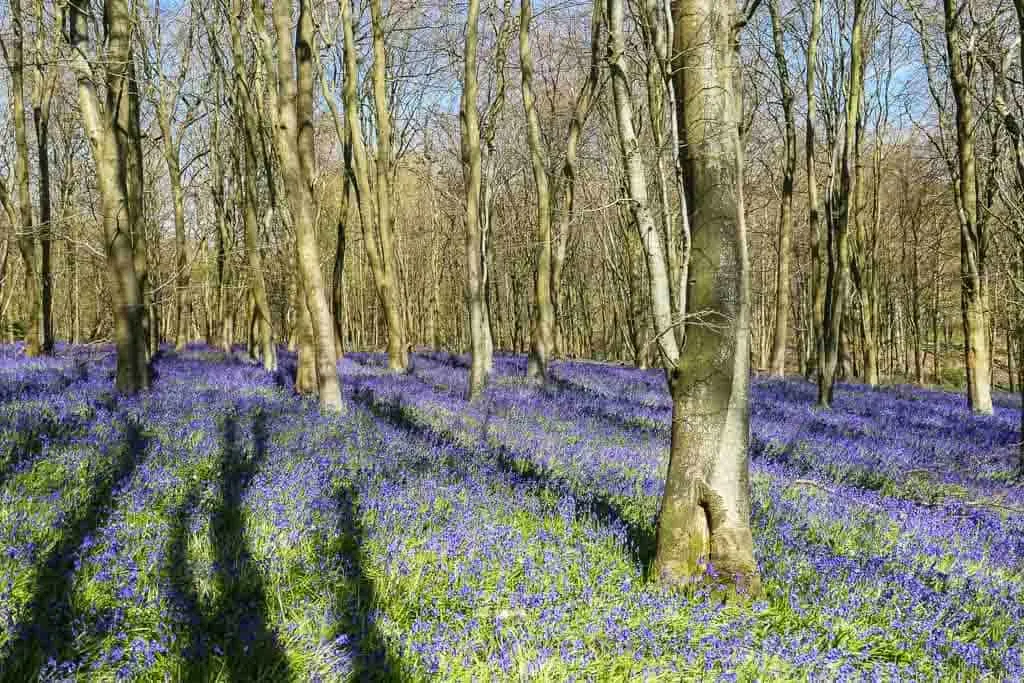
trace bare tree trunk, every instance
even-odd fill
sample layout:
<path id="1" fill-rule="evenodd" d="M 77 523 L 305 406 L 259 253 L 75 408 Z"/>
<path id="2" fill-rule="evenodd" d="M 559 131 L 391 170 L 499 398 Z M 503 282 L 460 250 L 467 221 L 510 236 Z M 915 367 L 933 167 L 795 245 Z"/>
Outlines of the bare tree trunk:
<path id="1" fill-rule="evenodd" d="M 565 157 L 562 170 L 560 211 L 557 244 L 552 257 L 551 287 L 555 330 L 555 355 L 560 356 L 565 354 L 563 299 L 562 301 L 562 283 L 564 266 L 575 207 L 575 191 L 579 141 L 600 87 L 600 50 L 603 19 L 600 3 L 595 1 L 591 19 L 591 34 L 590 67 L 583 85 L 577 97 L 567 137 Z"/>
<path id="2" fill-rule="evenodd" d="M 741 171 L 742 152 L 739 146 L 733 25 L 733 11 L 709 0 L 677 0 L 673 8 L 676 33 L 675 75 L 681 97 L 678 112 L 693 246 L 684 343 L 682 321 L 673 320 L 672 295 L 664 247 L 647 206 L 646 182 L 633 128 L 629 81 L 625 66 L 622 0 L 608 0 L 610 68 L 619 142 L 626 169 L 630 202 L 646 253 L 655 336 L 668 372 L 673 401 L 672 435 L 668 479 L 660 510 L 654 571 L 659 580 L 676 583 L 703 577 L 703 563 L 709 560 L 725 583 L 734 583 L 753 594 L 761 590 L 753 553 L 748 482 L 749 282 L 744 224 L 742 218 Z"/>
<path id="3" fill-rule="evenodd" d="M 484 284 L 485 256 L 480 222 L 481 204 L 481 158 L 479 118 L 477 110 L 478 89 L 477 68 L 479 0 L 469 0 L 467 11 L 466 37 L 464 59 L 463 91 L 460 103 L 460 121 L 462 162 L 466 197 L 465 215 L 467 274 L 467 289 L 466 293 L 470 316 L 471 361 L 468 394 L 470 400 L 477 398 L 482 392 L 487 381 L 489 348 L 486 328 L 486 305 Z"/>
<path id="4" fill-rule="evenodd" d="M 147 362 L 157 351 L 159 342 L 159 330 L 155 318 L 151 313 L 155 308 L 149 284 L 149 264 L 147 232 L 144 211 L 144 163 L 140 117 L 140 102 L 139 83 L 135 73 L 135 63 L 132 53 L 131 43 L 132 17 L 128 16 L 126 20 L 127 61 L 124 68 L 124 90 L 113 96 L 109 88 L 107 93 L 108 105 L 115 115 L 114 135 L 118 138 L 118 146 L 123 151 L 125 168 L 124 177 L 130 238 L 132 243 L 134 266 L 138 281 L 142 306 L 139 313 L 143 332 L 143 348 Z M 122 0 L 107 0 L 108 4 Z"/>
<path id="5" fill-rule="evenodd" d="M 86 52 L 88 31 L 87 18 L 88 9 L 85 0 L 71 0 L 68 39 L 71 50 L 71 63 L 77 79 L 79 105 L 83 122 L 95 159 L 101 203 L 108 267 L 114 287 L 115 338 L 117 351 L 116 387 L 120 392 L 132 394 L 149 385 L 146 339 L 143 324 L 144 302 L 131 241 L 132 229 L 131 220 L 137 212 L 129 211 L 130 196 L 126 186 L 126 140 L 114 133 L 118 118 L 117 103 L 119 99 L 127 99 L 128 66 L 131 62 L 130 32 L 131 20 L 126 0 L 107 0 L 103 17 L 107 48 L 106 63 L 107 106 L 103 108 L 95 88 L 96 78 Z"/>
<path id="6" fill-rule="evenodd" d="M 541 132 L 533 88 L 533 60 L 529 40 L 529 30 L 533 15 L 531 0 L 521 0 L 520 11 L 519 47 L 522 97 L 527 124 L 527 137 L 537 198 L 537 213 L 536 244 L 535 305 L 532 323 L 531 347 L 528 359 L 527 377 L 547 382 L 547 361 L 554 348 L 554 309 L 551 297 L 552 235 L 551 222 L 551 203 L 548 178 L 542 146 Z"/>
<path id="7" fill-rule="evenodd" d="M 24 331 L 25 352 L 27 356 L 38 356 L 42 350 L 40 341 L 41 325 L 38 276 L 36 271 L 35 234 L 33 223 L 33 208 L 30 197 L 29 176 L 29 157 L 26 133 L 24 87 L 25 58 L 24 53 L 24 16 L 20 0 L 11 0 L 11 10 L 14 35 L 10 48 L 1 37 L 0 42 L 11 76 L 11 86 L 10 95 L 15 137 L 14 171 L 20 221 L 17 242 L 23 263 L 25 279 L 25 308 L 29 315 Z"/>
<path id="8" fill-rule="evenodd" d="M 341 23 L 344 35 L 345 80 L 344 85 L 345 117 L 352 143 L 349 173 L 353 179 L 367 257 L 387 324 L 389 367 L 394 371 L 404 371 L 408 364 L 403 315 L 399 300 L 400 290 L 398 285 L 390 206 L 391 122 L 387 102 L 386 61 L 381 10 L 378 0 L 371 4 L 374 58 L 374 95 L 378 125 L 377 192 L 372 194 L 369 176 L 369 161 L 361 127 L 358 91 L 359 73 L 351 4 L 350 0 L 340 0 Z M 385 198 L 384 207 L 380 207 L 381 196 Z M 382 179 L 387 187 L 380 187 Z"/>
<path id="9" fill-rule="evenodd" d="M 863 20 L 864 0 L 854 0 L 851 34 L 851 59 L 847 93 L 840 187 L 831 202 L 835 212 L 829 219 L 828 251 L 828 277 L 825 295 L 825 351 L 824 362 L 818 372 L 818 406 L 831 407 L 836 372 L 840 362 L 840 349 L 849 279 L 849 249 L 848 244 L 850 228 L 855 222 L 858 209 L 856 203 L 858 178 L 857 174 L 856 153 L 863 86 Z"/>
<path id="10" fill-rule="evenodd" d="M 297 394 L 316 395 L 318 388 L 318 381 L 316 355 L 316 339 L 306 296 L 300 279 L 295 285 L 294 299 L 293 304 L 297 312 L 296 340 L 297 344 L 297 361 L 295 387 Z M 302 267 L 297 263 L 297 268 Z"/>
<path id="11" fill-rule="evenodd" d="M 256 181 L 258 165 L 257 144 L 261 134 L 259 121 L 249 92 L 245 86 L 248 81 L 242 46 L 239 21 L 227 21 L 231 31 L 232 63 L 234 78 L 236 108 L 239 124 L 243 157 L 241 182 L 243 230 L 247 264 L 249 269 L 249 281 L 254 299 L 261 359 L 265 370 L 272 372 L 277 371 L 277 353 L 273 338 L 273 328 L 260 247 L 257 189 Z M 232 0 L 231 9 L 234 18 L 241 15 L 241 0 Z M 273 214 L 268 210 L 266 215 L 268 223 Z M 272 179 L 267 177 L 268 185 L 272 185 Z"/>
<path id="12" fill-rule="evenodd" d="M 339 360 L 344 356 L 346 344 L 345 322 L 347 315 L 345 300 L 344 265 L 346 242 L 346 231 L 349 188 L 346 180 L 346 188 L 344 192 L 343 209 L 339 214 L 337 225 L 335 256 L 332 273 L 332 310 L 335 326 L 335 345 L 336 355 Z"/>
<path id="13" fill-rule="evenodd" d="M 163 140 L 163 150 L 172 195 L 175 241 L 175 278 L 174 343 L 177 350 L 185 347 L 188 335 L 187 325 L 190 316 L 187 308 L 189 279 L 184 211 L 184 192 L 182 187 L 178 145 L 172 134 L 169 112 L 164 111 L 158 116 Z"/>
<path id="14" fill-rule="evenodd" d="M 779 217 L 778 262 L 775 291 L 775 322 L 770 363 L 770 374 L 779 378 L 785 376 L 787 343 L 789 327 L 791 238 L 793 226 L 793 196 L 797 157 L 795 124 L 793 110 L 794 95 L 790 85 L 787 60 L 783 40 L 783 28 L 777 0 L 769 0 L 769 9 L 771 18 L 776 67 L 782 94 L 782 104 L 784 123 L 784 149 Z"/>
<path id="15" fill-rule="evenodd" d="M 979 414 L 993 414 L 990 383 L 991 363 L 986 335 L 987 317 L 983 287 L 985 275 L 985 235 L 978 213 L 977 173 L 974 144 L 975 129 L 971 85 L 964 59 L 974 59 L 962 45 L 959 24 L 962 12 L 955 0 L 943 0 L 947 54 L 951 87 L 955 104 L 958 178 L 956 178 L 960 229 L 961 261 L 961 301 L 968 403 L 972 411 Z"/>
<path id="16" fill-rule="evenodd" d="M 408 364 L 406 330 L 402 304 L 399 298 L 401 294 L 396 250 L 394 240 L 394 219 L 391 207 L 391 175 L 393 171 L 392 146 L 392 123 L 388 100 L 388 89 L 384 32 L 384 19 L 380 0 L 370 0 L 373 55 L 372 79 L 378 138 L 376 171 L 377 225 L 381 257 L 380 292 L 387 326 L 389 367 L 392 371 L 406 371 Z"/>
<path id="17" fill-rule="evenodd" d="M 56 80 L 56 68 L 46 63 L 52 58 L 44 52 L 44 9 L 42 0 L 37 0 L 34 4 L 37 27 L 35 41 L 36 59 L 36 73 L 33 90 L 33 118 L 36 136 L 39 178 L 40 260 L 40 327 L 42 354 L 52 354 L 55 334 L 52 308 L 53 276 L 51 260 L 52 236 L 52 209 L 49 149 L 49 129 L 51 106 Z M 64 10 L 60 6 L 54 23 L 62 28 Z"/>
<path id="18" fill-rule="evenodd" d="M 805 159 L 808 189 L 808 206 L 811 261 L 811 314 L 810 325 L 813 342 L 813 363 L 808 365 L 808 371 L 812 369 L 817 373 L 822 366 L 825 354 L 825 336 L 824 332 L 826 277 L 825 263 L 826 259 L 825 242 L 822 235 L 821 206 L 818 194 L 818 184 L 815 161 L 817 109 L 816 77 L 817 71 L 817 51 L 822 29 L 822 0 L 812 0 L 812 11 L 810 31 L 806 56 L 806 89 L 807 109 L 805 121 Z"/>
<path id="19" fill-rule="evenodd" d="M 278 76 L 276 144 L 296 236 L 296 255 L 299 267 L 300 318 L 307 307 L 312 329 L 320 408 L 331 411 L 343 412 L 334 346 L 334 325 L 326 297 L 319 262 L 314 220 L 315 200 L 312 191 L 312 33 L 312 18 L 306 0 L 300 0 L 298 22 L 295 33 L 294 54 L 289 44 L 291 24 L 291 3 L 287 0 L 275 0 L 273 6 L 273 22 L 278 49 L 277 72 Z"/>

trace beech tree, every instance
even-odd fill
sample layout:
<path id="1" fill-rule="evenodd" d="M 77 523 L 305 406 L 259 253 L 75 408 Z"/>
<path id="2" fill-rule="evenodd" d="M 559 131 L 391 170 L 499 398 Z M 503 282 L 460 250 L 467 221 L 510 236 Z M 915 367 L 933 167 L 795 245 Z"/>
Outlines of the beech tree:
<path id="1" fill-rule="evenodd" d="M 14 185 L 16 189 L 19 223 L 17 242 L 25 273 L 25 305 L 29 313 L 29 322 L 24 332 L 27 356 L 37 356 L 43 350 L 39 279 L 37 273 L 36 244 L 32 205 L 29 182 L 29 151 L 26 134 L 25 79 L 26 66 L 25 51 L 25 15 L 20 0 L 11 0 L 13 39 L 8 41 L 0 37 L 0 45 L 10 73 L 11 83 L 11 104 L 15 135 Z"/>
<path id="2" fill-rule="evenodd" d="M 69 4 L 68 40 L 71 66 L 76 76 L 80 112 L 96 167 L 102 213 L 106 258 L 114 295 L 115 340 L 117 348 L 116 388 L 130 395 L 149 386 L 148 353 L 142 280 L 139 273 L 139 263 L 145 263 L 145 254 L 138 253 L 144 246 L 138 188 L 141 184 L 141 167 L 131 162 L 134 153 L 130 148 L 138 143 L 139 128 L 130 123 L 138 111 L 131 112 L 133 98 L 130 93 L 132 76 L 131 18 L 126 0 L 105 0 L 103 19 L 105 54 L 91 57 L 87 52 L 88 44 L 87 0 L 72 0 Z M 100 64 L 106 88 L 106 103 L 101 103 L 97 87 Z"/>
<path id="3" fill-rule="evenodd" d="M 526 377 L 547 381 L 547 364 L 554 347 L 555 322 L 551 291 L 552 246 L 551 203 L 547 165 L 542 146 L 541 131 L 533 85 L 533 57 L 530 46 L 530 26 L 533 19 L 533 12 L 530 0 L 520 0 L 519 49 L 522 100 L 526 119 L 527 139 L 537 201 L 536 232 L 536 263 L 534 285 L 534 309 L 531 328 L 531 343 Z"/>
<path id="4" fill-rule="evenodd" d="M 679 102 L 677 108 L 692 242 L 684 319 L 675 316 L 664 245 L 651 215 L 634 125 L 623 29 L 623 2 L 608 0 L 609 60 L 620 150 L 623 156 L 631 210 L 644 247 L 656 339 L 668 376 L 673 408 L 669 470 L 659 515 L 654 573 L 659 580 L 677 583 L 699 577 L 709 561 L 725 582 L 738 584 L 751 593 L 760 592 L 760 581 L 754 557 L 750 521 L 747 444 L 749 437 L 749 277 L 742 195 L 742 152 L 739 145 L 735 13 L 706 0 L 678 0 L 671 9 L 676 35 L 674 61 Z"/>

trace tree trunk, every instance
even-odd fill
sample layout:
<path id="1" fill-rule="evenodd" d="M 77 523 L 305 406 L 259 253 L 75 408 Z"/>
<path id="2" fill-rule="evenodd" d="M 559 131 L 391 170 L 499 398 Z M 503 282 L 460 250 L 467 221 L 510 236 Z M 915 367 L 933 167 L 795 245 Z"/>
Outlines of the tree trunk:
<path id="1" fill-rule="evenodd" d="M 811 261 L 811 311 L 810 325 L 813 344 L 813 362 L 809 364 L 808 371 L 820 372 L 825 354 L 825 336 L 824 332 L 826 280 L 826 258 L 825 241 L 822 234 L 821 206 L 818 194 L 818 184 L 815 161 L 817 110 L 816 78 L 817 70 L 817 51 L 822 29 L 822 0 L 812 0 L 812 11 L 810 31 L 806 56 L 806 90 L 807 108 L 805 120 L 805 159 L 808 189 L 808 207 Z"/>
<path id="2" fill-rule="evenodd" d="M 278 77 L 276 144 L 296 237 L 296 254 L 299 268 L 300 318 L 303 313 L 302 301 L 308 309 L 312 330 L 319 401 L 322 410 L 344 412 L 335 357 L 333 321 L 327 301 L 320 269 L 315 231 L 315 202 L 312 186 L 312 19 L 306 0 L 300 0 L 293 55 L 289 42 L 291 23 L 291 3 L 287 0 L 275 0 L 273 6 L 273 21 L 278 49 L 277 73 Z"/>
<path id="3" fill-rule="evenodd" d="M 306 296 L 302 288 L 302 284 L 300 280 L 295 284 L 294 303 L 297 313 L 296 339 L 297 343 L 297 361 L 295 387 L 297 393 L 307 395 L 316 395 L 318 387 L 316 348 L 316 340 Z"/>
<path id="4" fill-rule="evenodd" d="M 527 125 L 527 137 L 537 198 L 536 251 L 535 298 L 531 337 L 531 347 L 528 359 L 527 377 L 547 382 L 547 361 L 554 347 L 554 310 L 551 293 L 552 242 L 551 217 L 551 203 L 547 171 L 542 148 L 542 137 L 533 88 L 533 60 L 529 40 L 529 30 L 533 15 L 531 0 L 521 0 L 520 13 L 519 50 L 521 73 L 522 96 Z"/>
<path id="5" fill-rule="evenodd" d="M 372 80 L 377 129 L 376 189 L 377 207 L 377 227 L 380 249 L 380 294 L 387 326 L 389 367 L 393 371 L 399 372 L 407 370 L 408 364 L 406 330 L 402 304 L 400 300 L 401 291 L 394 235 L 394 219 L 391 207 L 391 176 L 393 172 L 392 145 L 392 119 L 388 101 L 388 90 L 384 28 L 381 0 L 370 0 L 373 58 Z"/>
<path id="6" fill-rule="evenodd" d="M 825 350 L 824 361 L 818 371 L 818 405 L 827 408 L 831 406 L 836 373 L 840 360 L 839 348 L 843 331 L 849 272 L 849 252 L 848 243 L 850 228 L 856 219 L 857 176 L 856 153 L 863 81 L 863 0 L 854 0 L 851 34 L 851 56 L 846 105 L 840 188 L 831 201 L 832 210 L 829 222 L 827 284 L 825 295 Z"/>
<path id="7" fill-rule="evenodd" d="M 477 68 L 479 0 L 469 0 L 464 61 L 463 90 L 460 102 L 460 121 L 462 164 L 466 197 L 465 215 L 467 272 L 467 297 L 470 321 L 471 362 L 468 397 L 471 401 L 481 394 L 487 380 L 490 347 L 487 342 L 485 289 L 484 285 L 485 257 L 480 221 L 481 203 L 481 159 L 479 118 L 477 110 L 478 89 Z"/>
<path id="8" fill-rule="evenodd" d="M 770 0 L 769 7 L 771 18 L 776 67 L 781 89 L 784 124 L 784 152 L 779 217 L 778 262 L 776 277 L 775 323 L 770 362 L 770 375 L 781 377 L 785 376 L 790 304 L 790 269 L 794 182 L 797 161 L 795 124 L 793 110 L 794 95 L 789 81 L 788 67 L 783 40 L 783 29 L 777 0 Z"/>
<path id="9" fill-rule="evenodd" d="M 264 273 L 260 244 L 256 182 L 258 165 L 257 144 L 261 134 L 259 120 L 245 85 L 247 72 L 242 47 L 239 22 L 227 21 L 231 29 L 232 61 L 235 89 L 235 96 L 243 154 L 242 175 L 242 214 L 245 250 L 249 271 L 249 282 L 254 298 L 260 354 L 265 370 L 273 372 L 277 371 L 277 352 L 273 340 L 273 327 Z M 241 16 L 241 0 L 233 0 L 231 8 L 234 16 Z M 268 210 L 266 215 L 268 224 L 273 214 Z M 272 184 L 272 178 L 267 178 L 268 184 Z"/>
<path id="10" fill-rule="evenodd" d="M 40 342 L 41 323 L 38 276 L 36 270 L 35 235 L 29 183 L 29 157 L 26 133 L 24 90 L 24 17 L 20 0 L 11 0 L 12 23 L 14 30 L 13 40 L 9 49 L 5 41 L 0 40 L 11 77 L 10 95 L 15 138 L 14 170 L 19 209 L 20 227 L 17 242 L 23 263 L 25 279 L 25 308 L 29 316 L 24 329 L 25 354 L 30 357 L 39 355 L 42 349 Z"/>
<path id="11" fill-rule="evenodd" d="M 668 370 L 673 402 L 672 436 L 668 477 L 660 511 L 654 572 L 657 579 L 675 584 L 706 577 L 704 563 L 710 561 L 719 579 L 754 594 L 760 591 L 749 521 L 750 512 L 748 475 L 749 283 L 741 189 L 741 150 L 739 146 L 732 11 L 709 0 L 676 0 L 674 11 L 677 91 L 680 95 L 679 118 L 693 246 L 684 343 L 679 321 L 673 320 L 672 292 L 664 247 L 647 206 L 646 183 L 632 120 L 632 106 L 626 69 L 622 0 L 608 0 L 610 68 L 619 142 L 626 169 L 630 202 L 647 258 L 651 305 L 657 342 Z M 712 316 L 716 323 L 708 326 L 706 316 Z"/>
<path id="12" fill-rule="evenodd" d="M 991 364 L 986 334 L 987 316 L 983 286 L 985 275 L 985 234 L 978 212 L 977 176 L 974 144 L 975 136 L 975 121 L 973 111 L 973 93 L 964 59 L 975 59 L 962 47 L 959 23 L 962 12 L 954 0 L 943 0 L 947 54 L 951 87 L 955 104 L 957 159 L 956 197 L 960 228 L 961 266 L 961 303 L 968 405 L 977 414 L 993 414 L 990 385 Z"/>
<path id="13" fill-rule="evenodd" d="M 107 105 L 102 106 L 95 88 L 96 78 L 86 53 L 88 30 L 87 17 L 88 9 L 85 0 L 73 0 L 70 4 L 68 41 L 71 49 L 71 63 L 77 79 L 79 106 L 96 165 L 108 267 L 113 282 L 115 333 L 117 351 L 116 388 L 123 393 L 132 394 L 149 385 L 146 339 L 143 324 L 145 314 L 143 296 L 130 237 L 133 233 L 130 220 L 136 213 L 129 210 L 129 196 L 126 184 L 126 140 L 114 132 L 118 120 L 117 101 L 127 99 L 128 66 L 131 62 L 130 31 L 131 21 L 126 0 L 107 0 L 104 15 L 104 25 L 107 49 L 106 66 Z"/>
<path id="14" fill-rule="evenodd" d="M 53 276 L 51 263 L 52 225 L 51 180 L 49 157 L 49 131 L 50 109 L 52 90 L 40 82 L 44 76 L 38 75 L 36 84 L 33 106 L 33 117 L 36 135 L 39 177 L 40 263 L 40 327 L 42 354 L 52 354 L 54 345 L 54 325 L 52 307 Z"/>

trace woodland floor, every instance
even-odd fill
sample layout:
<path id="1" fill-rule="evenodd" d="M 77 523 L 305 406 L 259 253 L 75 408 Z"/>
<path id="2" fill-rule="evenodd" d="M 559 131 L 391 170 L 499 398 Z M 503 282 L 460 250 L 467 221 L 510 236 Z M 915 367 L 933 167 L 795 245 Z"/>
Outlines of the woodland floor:
<path id="1" fill-rule="evenodd" d="M 500 355 L 487 396 L 472 404 L 465 402 L 466 358 L 444 354 L 416 354 L 410 375 L 390 376 L 380 355 L 352 354 L 340 363 L 348 415 L 326 416 L 290 392 L 295 358 L 285 353 L 277 376 L 204 347 L 161 354 L 153 390 L 133 399 L 116 398 L 111 389 L 112 356 L 105 350 L 63 347 L 53 360 L 19 360 L 15 346 L 0 349 L 0 482 L 0 680 L 112 680 L 597 680 L 1020 680 L 1024 675 L 1024 483 L 1015 478 L 1020 404 L 1001 396 L 994 417 L 972 417 L 961 395 L 904 387 L 877 390 L 843 384 L 831 413 L 813 409 L 814 388 L 801 380 L 754 380 L 752 407 L 752 524 L 767 597 L 748 606 L 722 605 L 702 591 L 668 592 L 645 581 L 666 462 L 670 406 L 661 373 L 593 363 L 554 362 L 552 386 L 544 391 L 523 382 L 525 358 Z"/>

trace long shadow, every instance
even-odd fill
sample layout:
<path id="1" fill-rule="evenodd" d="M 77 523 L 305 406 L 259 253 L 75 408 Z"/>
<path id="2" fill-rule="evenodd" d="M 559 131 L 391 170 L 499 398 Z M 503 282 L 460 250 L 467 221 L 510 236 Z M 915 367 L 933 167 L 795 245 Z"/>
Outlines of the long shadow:
<path id="1" fill-rule="evenodd" d="M 375 400 L 372 390 L 357 386 L 353 396 L 356 401 L 364 405 L 375 415 L 396 427 L 430 442 L 444 446 L 465 461 L 475 460 L 484 464 L 492 464 L 508 476 L 513 486 L 537 486 L 557 496 L 569 495 L 574 500 L 577 514 L 591 514 L 602 524 L 624 527 L 631 542 L 629 550 L 636 565 L 646 574 L 649 570 L 656 546 L 654 529 L 648 525 L 631 520 L 623 511 L 620 503 L 605 493 L 596 490 L 585 492 L 574 490 L 567 482 L 544 471 L 525 457 L 517 457 L 516 453 L 503 444 L 493 446 L 488 444 L 489 414 L 485 420 L 479 449 L 468 449 L 458 443 L 454 435 L 418 420 L 412 412 L 400 404 Z"/>
<path id="2" fill-rule="evenodd" d="M 202 484 L 198 480 L 187 492 L 181 503 L 172 510 L 170 518 L 171 524 L 168 549 L 164 571 L 171 581 L 170 603 L 184 620 L 187 631 L 183 655 L 185 669 L 180 674 L 182 680 L 189 681 L 202 680 L 201 666 L 208 658 L 208 625 L 202 615 L 194 574 L 187 556 L 187 538 L 190 518 L 198 502 Z"/>
<path id="3" fill-rule="evenodd" d="M 267 593 L 262 576 L 247 541 L 241 507 L 242 497 L 267 455 L 267 432 L 263 415 L 257 411 L 253 415 L 253 452 L 249 458 L 239 445 L 237 419 L 229 414 L 224 421 L 224 446 L 221 452 L 219 479 L 221 493 L 220 508 L 214 516 L 211 525 L 216 571 L 215 582 L 218 596 L 204 624 L 212 642 L 220 642 L 230 679 L 234 681 L 271 681 L 276 683 L 293 679 L 293 675 L 282 647 L 275 634 L 268 626 Z"/>
<path id="4" fill-rule="evenodd" d="M 89 498 L 67 526 L 59 542 L 39 568 L 34 592 L 25 609 L 25 616 L 18 629 L 18 634 L 9 644 L 8 650 L 0 654 L 0 680 L 18 682 L 37 680 L 46 661 L 51 657 L 59 660 L 72 642 L 71 585 L 75 567 L 75 553 L 86 537 L 105 525 L 111 513 L 114 492 L 130 479 L 147 449 L 148 439 L 135 421 L 127 419 L 125 438 L 113 463 L 94 481 Z"/>
<path id="5" fill-rule="evenodd" d="M 359 512 L 358 495 L 353 486 L 343 486 L 334 497 L 340 522 L 332 546 L 332 552 L 340 553 L 346 560 L 346 568 L 350 581 L 337 583 L 333 598 L 334 611 L 343 617 L 343 630 L 348 639 L 351 656 L 351 680 L 385 683 L 404 681 L 406 677 L 400 659 L 389 655 L 384 639 L 377 626 L 375 611 L 377 600 L 374 582 L 366 573 L 362 564 L 361 551 L 363 547 L 364 531 Z"/>

